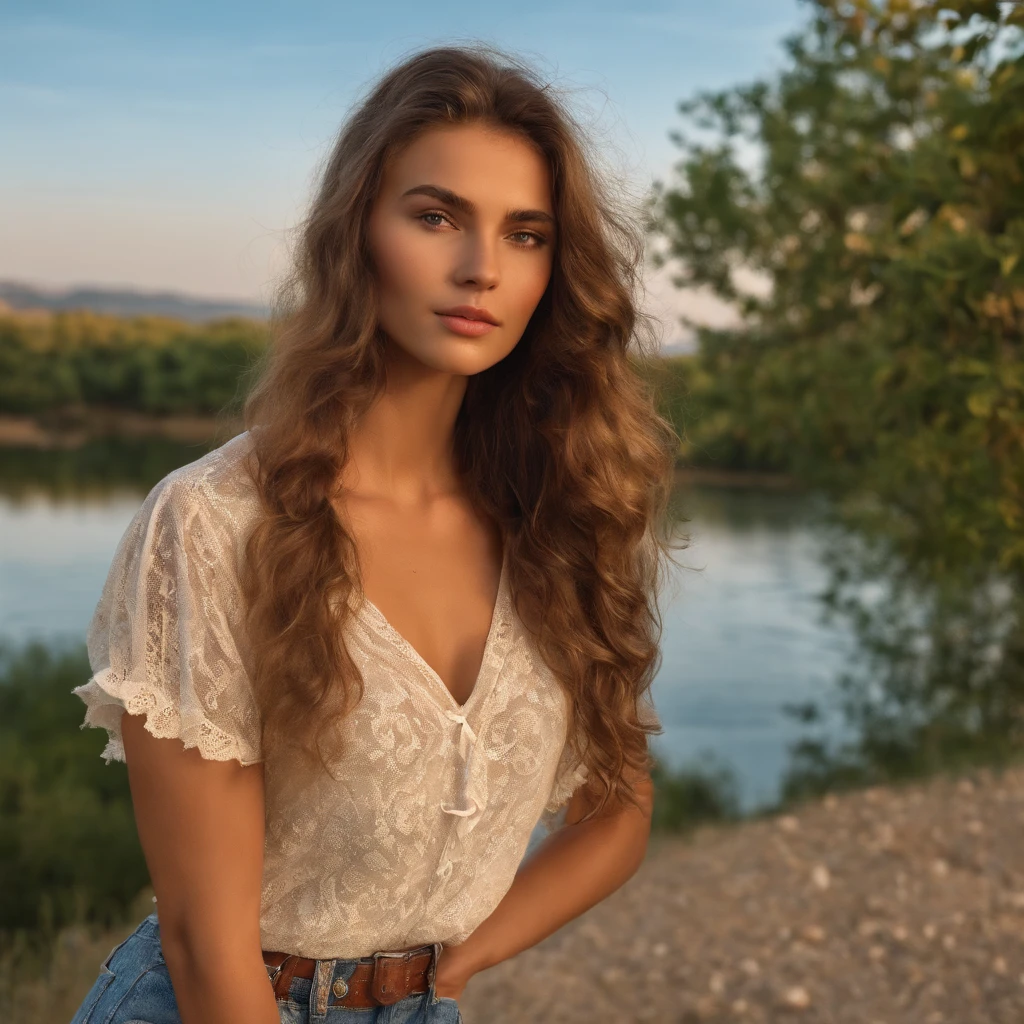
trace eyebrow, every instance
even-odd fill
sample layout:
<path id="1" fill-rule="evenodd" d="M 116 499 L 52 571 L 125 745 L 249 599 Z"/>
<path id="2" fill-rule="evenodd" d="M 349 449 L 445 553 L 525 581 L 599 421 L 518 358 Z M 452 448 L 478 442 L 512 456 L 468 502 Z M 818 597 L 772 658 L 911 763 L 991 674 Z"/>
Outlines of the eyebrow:
<path id="1" fill-rule="evenodd" d="M 476 213 L 476 207 L 474 203 L 448 189 L 430 184 L 424 184 L 413 187 L 403 193 L 402 198 L 413 195 L 426 195 L 439 200 L 469 215 Z M 542 222 L 554 225 L 554 218 L 544 211 L 535 209 L 511 209 L 506 212 L 505 219 L 511 222 Z"/>

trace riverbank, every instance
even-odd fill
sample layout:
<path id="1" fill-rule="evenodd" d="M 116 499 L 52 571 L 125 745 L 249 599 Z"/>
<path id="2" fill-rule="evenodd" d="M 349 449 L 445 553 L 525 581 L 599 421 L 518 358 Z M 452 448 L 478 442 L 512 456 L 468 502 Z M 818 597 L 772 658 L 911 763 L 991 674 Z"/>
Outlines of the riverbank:
<path id="1" fill-rule="evenodd" d="M 685 1024 L 799 1021 L 814 1024 L 1017 1024 L 1024 1016 L 1024 776 L 1024 765 L 998 773 L 983 769 L 968 776 L 833 795 L 771 817 L 700 829 L 689 837 L 655 836 L 640 871 L 620 891 L 537 946 L 473 978 L 461 1001 L 466 1024 L 620 1024 L 646 1021 Z M 21 978 L 12 994 L 5 979 L 4 1003 L 14 995 L 21 1024 L 57 1024 L 68 1019 L 93 981 L 99 962 L 135 925 L 93 938 L 71 928 L 60 935 L 46 982 Z M 151 910 L 150 893 L 142 893 L 134 916 L 139 919 Z"/>
<path id="2" fill-rule="evenodd" d="M 190 443 L 202 443 L 216 437 L 228 438 L 245 428 L 240 417 L 221 417 L 194 415 L 153 416 L 121 410 L 88 409 L 80 412 L 66 413 L 59 417 L 50 419 L 25 416 L 0 415 L 0 447 L 51 449 L 76 449 L 91 440 L 104 437 L 153 437 Z"/>
<path id="3" fill-rule="evenodd" d="M 681 1024 L 796 1021 L 825 1024 L 1019 1024 L 1024 1011 L 1024 766 L 998 774 L 983 770 L 961 779 L 939 778 L 899 788 L 879 788 L 830 796 L 779 816 L 702 829 L 690 838 L 653 839 L 644 865 L 621 890 L 537 946 L 473 978 L 461 1000 L 466 1024 L 592 1024 L 648 1021 Z"/>
<path id="4" fill-rule="evenodd" d="M 118 410 L 91 410 L 63 416 L 59 419 L 48 420 L 25 416 L 0 415 L 0 447 L 73 450 L 94 439 L 105 437 L 153 437 L 190 443 L 205 443 L 216 437 L 227 439 L 245 429 L 240 416 L 218 418 L 210 416 L 153 416 Z M 687 465 L 680 462 L 676 467 L 674 477 L 677 484 L 793 490 L 801 485 L 790 474 Z"/>

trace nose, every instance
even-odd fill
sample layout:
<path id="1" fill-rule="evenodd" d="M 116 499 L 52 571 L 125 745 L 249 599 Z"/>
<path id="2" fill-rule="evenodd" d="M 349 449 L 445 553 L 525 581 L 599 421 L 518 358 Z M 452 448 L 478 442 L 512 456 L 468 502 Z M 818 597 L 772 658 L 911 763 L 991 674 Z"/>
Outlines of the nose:
<path id="1" fill-rule="evenodd" d="M 482 289 L 494 288 L 500 280 L 500 275 L 496 245 L 478 233 L 467 232 L 465 242 L 461 250 L 459 261 L 455 274 L 458 284 L 470 284 Z"/>

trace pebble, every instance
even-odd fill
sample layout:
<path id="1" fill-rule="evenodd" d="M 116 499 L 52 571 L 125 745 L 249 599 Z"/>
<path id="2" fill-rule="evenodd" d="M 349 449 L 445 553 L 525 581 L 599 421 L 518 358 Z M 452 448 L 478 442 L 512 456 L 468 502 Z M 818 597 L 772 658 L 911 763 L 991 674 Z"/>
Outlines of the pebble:
<path id="1" fill-rule="evenodd" d="M 801 986 L 795 986 L 787 989 L 783 994 L 782 1001 L 785 1006 L 792 1009 L 804 1010 L 810 1007 L 811 1003 L 811 998 L 807 989 Z"/>

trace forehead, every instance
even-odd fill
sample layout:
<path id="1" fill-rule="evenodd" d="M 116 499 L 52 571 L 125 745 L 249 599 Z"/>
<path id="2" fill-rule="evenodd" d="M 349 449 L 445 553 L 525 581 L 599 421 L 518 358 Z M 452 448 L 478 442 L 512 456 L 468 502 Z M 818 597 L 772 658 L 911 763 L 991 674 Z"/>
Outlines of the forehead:
<path id="1" fill-rule="evenodd" d="M 407 189 L 424 183 L 449 189 L 469 199 L 481 208 L 532 207 L 552 212 L 550 170 L 547 160 L 529 140 L 495 128 L 476 125 L 461 125 L 428 129 L 390 159 L 384 169 L 381 193 L 399 196 Z"/>

